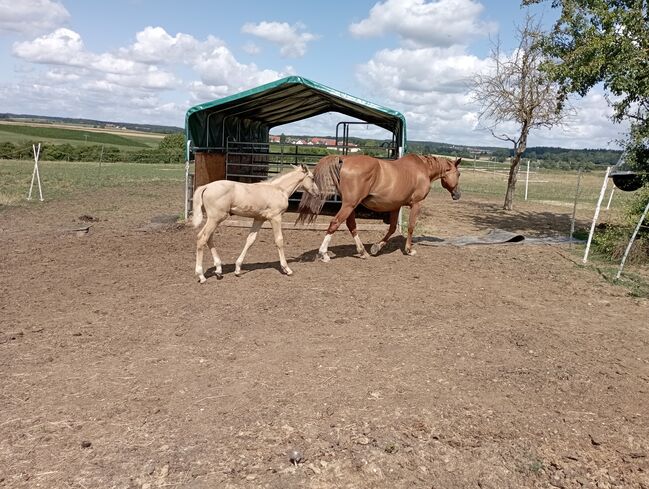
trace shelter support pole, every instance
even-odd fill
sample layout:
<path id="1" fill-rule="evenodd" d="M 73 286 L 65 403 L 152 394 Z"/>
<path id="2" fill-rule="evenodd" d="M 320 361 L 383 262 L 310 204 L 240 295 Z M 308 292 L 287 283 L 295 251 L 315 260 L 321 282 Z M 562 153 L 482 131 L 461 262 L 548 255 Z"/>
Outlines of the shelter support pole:
<path id="1" fill-rule="evenodd" d="M 399 235 L 403 235 L 403 227 L 402 229 L 404 217 L 403 216 L 403 207 L 400 207 L 398 215 L 398 222 L 397 231 Z M 404 147 L 402 142 L 398 150 L 398 158 L 400 158 L 404 156 Z"/>
<path id="2" fill-rule="evenodd" d="M 582 260 L 583 263 L 587 263 L 588 256 L 595 228 L 601 207 L 602 202 L 605 194 L 611 167 L 607 167 L 602 186 L 597 203 L 594 215 L 589 234 L 587 242 L 584 256 Z"/>
<path id="3" fill-rule="evenodd" d="M 625 262 L 634 242 L 638 232 L 640 228 L 646 217 L 649 210 L 649 202 L 648 202 L 641 216 L 631 237 L 624 254 L 618 270 L 615 278 L 617 281 L 620 277 L 624 267 Z"/>
<path id="4" fill-rule="evenodd" d="M 35 163 L 32 176 L 30 187 L 27 199 L 31 200 L 34 183 L 35 180 L 37 180 L 39 192 L 40 199 L 41 203 L 43 200 L 42 189 L 39 170 L 38 162 L 40 157 L 41 143 L 38 143 L 38 148 L 34 143 L 33 147 L 33 151 Z"/>
<path id="5" fill-rule="evenodd" d="M 186 144 L 186 150 L 185 173 L 185 191 L 184 216 L 185 222 L 188 218 L 189 212 L 189 151 L 191 142 L 189 139 Z"/>

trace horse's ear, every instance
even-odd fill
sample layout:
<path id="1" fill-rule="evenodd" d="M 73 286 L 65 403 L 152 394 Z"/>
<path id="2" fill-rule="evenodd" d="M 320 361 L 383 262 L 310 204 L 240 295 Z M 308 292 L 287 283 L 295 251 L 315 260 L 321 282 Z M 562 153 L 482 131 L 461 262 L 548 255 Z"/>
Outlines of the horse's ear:
<path id="1" fill-rule="evenodd" d="M 302 169 L 305 173 L 309 173 L 307 172 L 309 171 L 307 166 L 306 165 L 302 163 L 302 164 L 300 165 Z"/>
<path id="2" fill-rule="evenodd" d="M 461 156 L 459 159 L 458 157 L 454 163 L 455 167 L 458 167 L 460 164 L 462 160 Z"/>

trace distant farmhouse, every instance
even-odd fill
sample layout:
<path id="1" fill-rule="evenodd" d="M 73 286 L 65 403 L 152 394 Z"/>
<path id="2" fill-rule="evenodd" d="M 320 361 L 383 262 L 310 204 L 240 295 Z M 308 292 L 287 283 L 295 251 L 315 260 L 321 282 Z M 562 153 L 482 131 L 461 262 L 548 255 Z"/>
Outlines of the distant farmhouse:
<path id="1" fill-rule="evenodd" d="M 336 148 L 336 140 L 333 138 L 311 137 L 303 137 L 285 136 L 283 141 L 287 144 L 314 146 L 323 146 L 329 149 L 335 149 L 342 150 L 342 148 Z M 348 151 L 352 153 L 361 151 L 358 145 L 350 142 L 348 145 Z M 270 143 L 280 143 L 281 136 L 277 135 L 269 135 Z"/>

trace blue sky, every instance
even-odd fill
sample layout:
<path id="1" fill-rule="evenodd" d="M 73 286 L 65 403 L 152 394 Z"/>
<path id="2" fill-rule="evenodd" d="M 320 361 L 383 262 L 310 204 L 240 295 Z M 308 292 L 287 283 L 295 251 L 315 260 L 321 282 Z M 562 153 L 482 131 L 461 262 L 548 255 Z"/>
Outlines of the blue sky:
<path id="1" fill-rule="evenodd" d="M 479 107 L 470 95 L 469 80 L 473 74 L 487 69 L 490 40 L 499 36 L 506 51 L 515 48 L 514 27 L 525 15 L 517 1 L 478 0 L 286 1 L 224 1 L 113 0 L 109 3 L 90 0 L 0 0 L 0 111 L 182 126 L 186 110 L 195 104 L 223 97 L 289 75 L 300 75 L 370 101 L 401 111 L 407 118 L 409 139 L 465 144 L 504 146 L 478 120 Z M 610 111 L 601 91 L 595 91 L 574 102 L 575 112 L 564 126 L 531 134 L 530 145 L 600 148 L 613 147 L 624 128 L 610 123 Z M 276 129 L 272 132 L 331 135 L 342 115 L 330 114 Z M 534 9 L 549 26 L 556 14 L 547 3 Z M 370 127 L 355 135 L 382 136 L 381 132 Z"/>

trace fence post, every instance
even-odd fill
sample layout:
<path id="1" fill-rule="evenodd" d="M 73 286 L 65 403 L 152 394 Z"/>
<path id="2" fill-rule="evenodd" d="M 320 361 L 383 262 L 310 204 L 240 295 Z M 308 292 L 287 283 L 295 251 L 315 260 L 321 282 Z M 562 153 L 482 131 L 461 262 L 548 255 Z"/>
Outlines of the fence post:
<path id="1" fill-rule="evenodd" d="M 41 143 L 38 143 L 38 148 L 34 143 L 33 146 L 34 160 L 35 162 L 31 182 L 29 191 L 27 199 L 31 201 L 32 192 L 34 184 L 34 180 L 36 179 L 38 184 L 39 193 L 41 203 L 44 199 L 43 198 L 42 191 L 40 175 L 38 163 L 40 155 L 41 147 Z"/>
<path id="2" fill-rule="evenodd" d="M 571 221 L 569 240 L 572 246 L 574 230 L 575 230 L 575 222 L 576 212 L 580 190 L 580 184 L 582 172 L 581 166 L 578 171 L 577 182 L 575 196 Z"/>
<path id="3" fill-rule="evenodd" d="M 617 280 L 620 278 L 625 262 L 630 251 L 633 243 L 642 224 L 649 210 L 649 202 L 648 202 L 642 214 L 632 235 L 629 242 L 624 254 L 617 273 L 615 279 Z"/>
<path id="4" fill-rule="evenodd" d="M 528 159 L 527 165 L 526 176 L 525 189 L 525 193 L 524 200 L 526 201 L 528 198 L 528 192 L 529 174 L 530 164 L 530 160 Z"/>
<path id="5" fill-rule="evenodd" d="M 597 220 L 600 212 L 601 204 L 605 194 L 611 167 L 609 166 L 606 171 L 604 179 L 596 207 L 588 238 L 584 256 L 582 262 L 587 263 L 588 256 Z"/>

